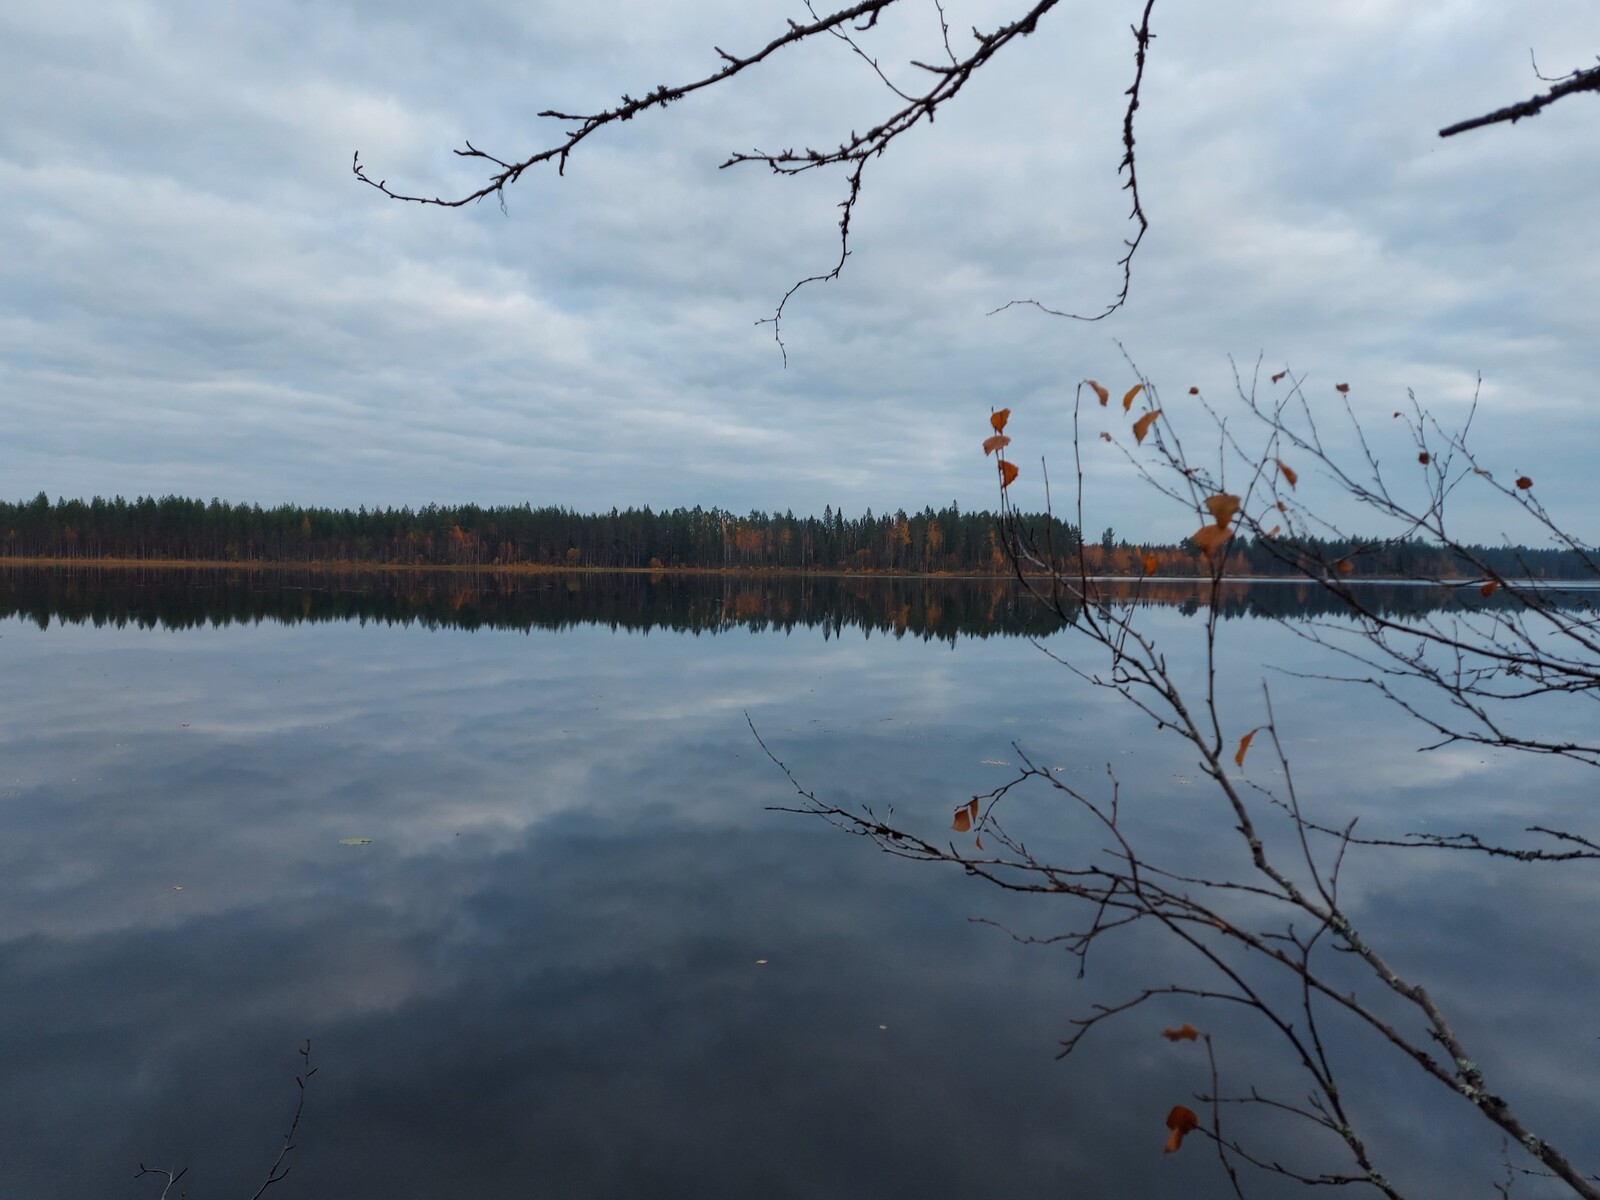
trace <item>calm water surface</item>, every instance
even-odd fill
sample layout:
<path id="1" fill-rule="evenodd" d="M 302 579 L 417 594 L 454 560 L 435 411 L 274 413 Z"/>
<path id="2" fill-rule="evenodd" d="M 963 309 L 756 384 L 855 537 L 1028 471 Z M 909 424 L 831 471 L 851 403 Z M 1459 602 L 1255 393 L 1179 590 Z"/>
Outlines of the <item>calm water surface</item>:
<path id="1" fill-rule="evenodd" d="M 137 1164 L 185 1167 L 191 1197 L 250 1196 L 261 1181 L 294 1103 L 298 1044 L 309 1037 L 317 1065 L 291 1174 L 274 1196 L 913 1197 L 1228 1195 L 1215 1155 L 1201 1141 L 1163 1157 L 1165 1111 L 1210 1086 L 1202 1051 L 1161 1040 L 1159 1027 L 1188 1020 L 1214 1032 L 1228 1084 L 1301 1087 L 1248 1016 L 1173 1001 L 1104 1028 L 1066 1064 L 1053 1058 L 1075 1012 L 1196 974 L 1168 943 L 1132 938 L 1077 978 L 1073 959 L 1006 936 L 1059 932 L 1051 905 L 888 856 L 813 819 L 768 810 L 795 796 L 753 740 L 745 714 L 808 789 L 839 805 L 869 804 L 928 834 L 947 826 L 953 805 L 1004 781 L 1020 747 L 1085 788 L 1104 788 L 1109 764 L 1151 851 L 1214 869 L 1241 870 L 1227 821 L 1184 750 L 1109 695 L 1080 685 L 1020 633 L 1070 656 L 1082 650 L 1001 585 L 608 579 L 339 581 L 252 577 L 24 576 L 0 584 L 0 1196 L 156 1197 L 160 1180 L 131 1178 Z M 1367 851 L 1351 859 L 1344 893 L 1366 932 L 1449 1003 L 1486 1069 L 1550 1137 L 1600 1160 L 1592 1087 L 1600 1061 L 1597 870 L 1506 867 L 1461 856 Z M 1269 678 L 1303 798 L 1332 820 L 1360 816 L 1369 832 L 1510 832 L 1540 820 L 1594 832 L 1592 774 L 1471 749 L 1417 755 L 1420 732 L 1359 691 L 1269 674 L 1262 665 L 1320 666 L 1290 630 L 1256 614 L 1282 599 L 1238 604 L 1226 626 L 1225 705 L 1242 729 L 1260 723 L 1260 681 Z M 1422 1194 L 1447 1194 L 1455 1170 L 1493 1172 L 1500 1148 L 1472 1120 L 1352 1035 L 1335 1042 L 1383 1167 Z M 1197 614 L 1180 596 L 1147 614 L 1182 679 L 1195 681 Z M 1041 793 L 1018 800 L 1034 844 L 1065 859 L 1078 835 Z M 1268 1121 L 1250 1133 L 1275 1155 L 1314 1157 L 1305 1133 Z"/>

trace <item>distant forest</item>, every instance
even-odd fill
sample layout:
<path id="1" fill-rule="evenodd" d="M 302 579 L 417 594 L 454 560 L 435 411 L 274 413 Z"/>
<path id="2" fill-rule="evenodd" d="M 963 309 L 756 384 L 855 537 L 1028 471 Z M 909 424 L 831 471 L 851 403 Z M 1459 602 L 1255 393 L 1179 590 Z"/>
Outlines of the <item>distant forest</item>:
<path id="1" fill-rule="evenodd" d="M 42 492 L 30 502 L 0 503 L 0 557 L 281 564 L 362 564 L 483 568 L 526 566 L 573 568 L 785 570 L 832 572 L 1006 574 L 1010 571 L 993 513 L 946 507 L 849 517 L 829 506 L 820 517 L 758 512 L 741 515 L 716 508 L 634 509 L 589 515 L 558 507 L 462 505 L 348 510 L 284 505 L 271 508 L 171 496 L 54 501 Z M 1230 554 L 1230 574 L 1294 575 L 1299 555 L 1324 562 L 1346 561 L 1355 576 L 1445 578 L 1477 575 L 1479 570 L 1422 541 L 1382 544 L 1354 539 L 1285 544 L 1239 540 Z M 1108 528 L 1082 547 L 1090 572 L 1102 574 L 1187 576 L 1206 573 L 1205 562 L 1192 544 L 1167 545 L 1130 541 Z M 1571 550 L 1486 546 L 1479 557 L 1502 575 L 1566 579 L 1593 578 L 1593 571 Z M 1076 558 L 1081 531 L 1057 518 L 1035 513 L 1021 519 L 1042 540 L 1050 538 L 1059 556 Z"/>

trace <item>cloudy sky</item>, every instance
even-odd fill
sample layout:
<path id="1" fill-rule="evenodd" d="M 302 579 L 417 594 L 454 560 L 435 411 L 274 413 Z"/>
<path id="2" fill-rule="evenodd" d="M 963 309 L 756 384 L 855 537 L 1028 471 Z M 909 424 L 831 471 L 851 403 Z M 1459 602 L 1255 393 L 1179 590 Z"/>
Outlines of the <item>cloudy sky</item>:
<path id="1" fill-rule="evenodd" d="M 561 133 L 539 110 L 585 111 L 717 69 L 714 46 L 748 54 L 806 12 L 798 0 L 463 0 L 459 4 L 8 0 L 0 20 L 0 495 L 184 494 L 244 501 L 385 505 L 457 502 L 787 509 L 993 506 L 994 478 L 977 449 L 991 405 L 1013 407 L 1024 505 L 1037 501 L 1037 456 L 1068 472 L 1074 384 L 1093 376 L 1120 390 L 1135 379 L 1119 342 L 1185 429 L 1200 432 L 1190 385 L 1229 411 L 1234 362 L 1301 373 L 1337 452 L 1347 444 L 1332 385 L 1345 382 L 1386 463 L 1411 466 L 1390 415 L 1410 390 L 1448 426 L 1459 422 L 1482 374 L 1474 441 L 1497 475 L 1534 474 L 1541 499 L 1583 537 L 1600 534 L 1589 504 L 1600 360 L 1600 245 L 1595 236 L 1600 110 L 1593 96 L 1572 97 L 1533 121 L 1439 140 L 1438 128 L 1539 91 L 1529 51 L 1547 75 L 1593 63 L 1600 41 L 1590 3 L 1361 0 L 1312 5 L 1158 3 L 1138 129 L 1141 190 L 1150 222 L 1126 309 L 1095 325 L 995 307 L 1020 296 L 1091 313 L 1115 296 L 1127 205 L 1116 171 L 1137 4 L 1064 5 L 975 79 L 959 100 L 870 165 L 843 278 L 800 291 L 784 325 L 787 367 L 763 318 L 794 281 L 832 265 L 841 176 L 778 179 L 756 167 L 717 169 L 730 150 L 834 143 L 892 112 L 893 96 L 837 41 L 777 56 L 764 69 L 594 136 L 558 176 L 534 171 L 496 203 L 449 211 L 391 202 L 351 177 L 353 152 L 394 187 L 431 194 L 471 191 L 483 176 L 449 151 L 467 140 L 504 158 L 524 157 Z M 1155 538 L 1189 531 L 1094 434 L 1126 431 L 1094 412 L 1085 427 L 1090 524 Z M 898 83 L 941 50 L 933 0 L 904 0 L 863 43 Z M 1003 0 L 947 0 L 952 32 L 997 26 L 1024 7 Z M 1484 488 L 1462 499 L 1485 541 L 1520 528 Z"/>

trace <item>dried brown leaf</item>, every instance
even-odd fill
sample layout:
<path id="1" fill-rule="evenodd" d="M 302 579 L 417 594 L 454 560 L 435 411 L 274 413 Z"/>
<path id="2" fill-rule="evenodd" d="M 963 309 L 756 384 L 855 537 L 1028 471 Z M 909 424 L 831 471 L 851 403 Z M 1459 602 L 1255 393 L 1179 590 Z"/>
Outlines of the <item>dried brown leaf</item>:
<path id="1" fill-rule="evenodd" d="M 1191 536 L 1190 540 L 1194 542 L 1204 556 L 1209 557 L 1224 543 L 1233 535 L 1233 531 L 1214 525 L 1209 525 L 1203 527 Z"/>
<path id="2" fill-rule="evenodd" d="M 1236 766 L 1242 768 L 1247 753 L 1255 735 L 1259 730 L 1259 726 L 1241 737 L 1234 759 Z"/>
<path id="3" fill-rule="evenodd" d="M 1218 528 L 1226 529 L 1239 509 L 1241 501 L 1237 495 L 1226 493 L 1219 493 L 1205 498 L 1204 505 L 1211 514 Z"/>
<path id="4" fill-rule="evenodd" d="M 1164 1153 L 1172 1153 L 1178 1150 L 1186 1134 L 1199 1127 L 1199 1119 L 1194 1111 L 1183 1105 L 1177 1105 L 1172 1108 L 1166 1119 L 1166 1126 L 1171 1132 L 1165 1144 Z"/>

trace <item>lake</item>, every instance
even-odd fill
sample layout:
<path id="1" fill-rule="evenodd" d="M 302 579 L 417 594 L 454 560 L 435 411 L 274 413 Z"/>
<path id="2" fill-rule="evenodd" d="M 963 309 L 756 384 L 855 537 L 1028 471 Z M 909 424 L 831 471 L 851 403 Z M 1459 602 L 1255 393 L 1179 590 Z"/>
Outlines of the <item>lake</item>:
<path id="1" fill-rule="evenodd" d="M 1165 997 L 1095 1031 L 1069 1060 L 1054 1060 L 1073 1015 L 1200 974 L 1178 946 L 1136 930 L 1078 962 L 1045 939 L 1066 926 L 1054 898 L 1011 895 L 947 867 L 902 861 L 813 817 L 771 810 L 798 800 L 751 730 L 825 803 L 871 808 L 934 840 L 949 839 L 953 807 L 1011 777 L 1022 753 L 1088 792 L 1109 789 L 1108 765 L 1149 856 L 1243 877 L 1248 869 L 1228 814 L 1184 746 L 1116 696 L 1083 683 L 1040 649 L 1089 665 L 1089 648 L 1005 582 L 608 576 L 361 576 L 180 572 L 0 572 L 0 1196 L 157 1197 L 164 1182 L 136 1167 L 186 1168 L 190 1197 L 252 1196 L 283 1141 L 305 1039 L 316 1063 L 289 1175 L 271 1196 L 885 1197 L 1232 1195 L 1212 1145 L 1199 1138 L 1164 1156 L 1166 1111 L 1211 1087 L 1203 1048 L 1159 1036 L 1185 1020 L 1212 1034 L 1225 1090 L 1269 1089 L 1303 1103 L 1305 1086 L 1253 1012 Z M 1541 1134 L 1600 1170 L 1593 1082 L 1600 1068 L 1600 871 L 1593 862 L 1532 866 L 1455 853 L 1355 847 L 1343 873 L 1344 902 L 1397 968 L 1427 982 L 1495 1085 Z M 1241 732 L 1259 723 L 1266 678 L 1304 805 L 1333 825 L 1357 817 L 1368 836 L 1467 830 L 1511 841 L 1536 822 L 1596 835 L 1594 770 L 1466 745 L 1418 754 L 1427 733 L 1362 688 L 1283 673 L 1332 671 L 1333 659 L 1295 635 L 1296 622 L 1334 618 L 1314 588 L 1278 584 L 1229 593 L 1219 705 Z M 1501 1143 L 1469 1107 L 1333 1017 L 1329 1044 L 1378 1165 L 1412 1194 L 1489 1193 Z M 1203 609 L 1193 585 L 1173 584 L 1140 614 L 1185 686 L 1200 686 Z M 1007 800 L 1035 851 L 1067 862 L 1088 836 L 1047 788 Z M 1236 1128 L 1269 1157 L 1343 1167 L 1303 1126 L 1249 1110 Z M 1553 706 L 1537 719 L 1592 734 L 1592 716 Z M 1302 1185 L 1257 1177 L 1251 1195 L 1304 1194 Z M 1278 769 L 1258 745 L 1250 774 L 1270 784 Z M 1281 845 L 1292 831 L 1269 810 L 1259 819 Z"/>

